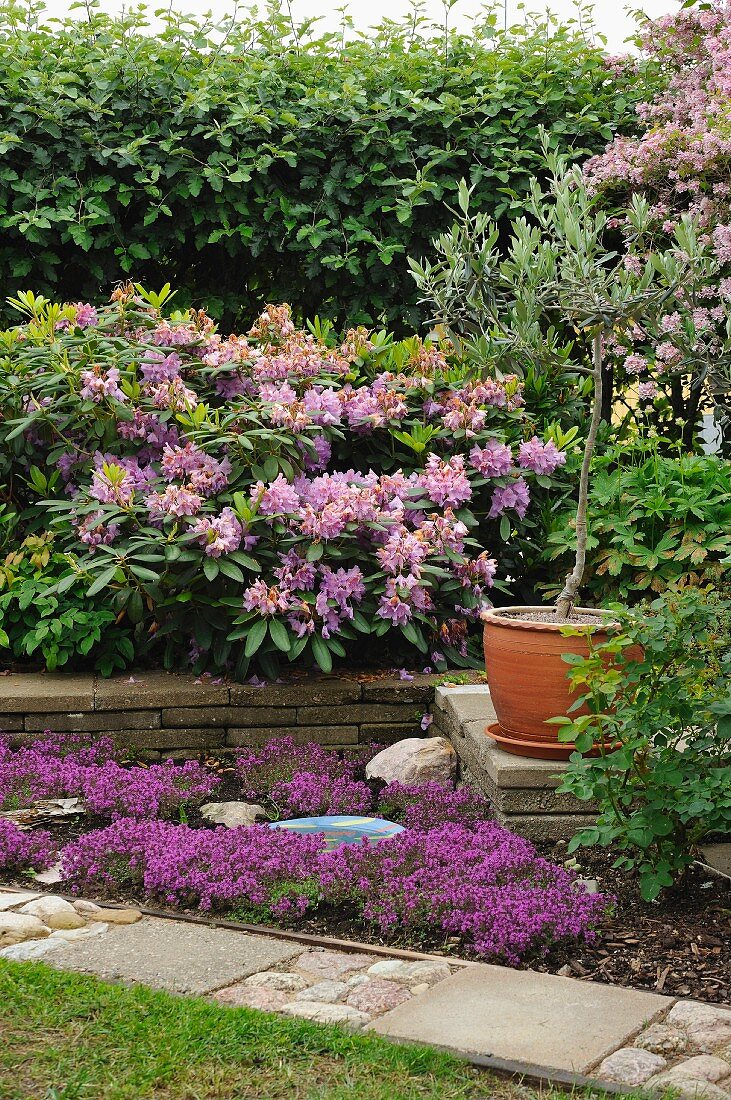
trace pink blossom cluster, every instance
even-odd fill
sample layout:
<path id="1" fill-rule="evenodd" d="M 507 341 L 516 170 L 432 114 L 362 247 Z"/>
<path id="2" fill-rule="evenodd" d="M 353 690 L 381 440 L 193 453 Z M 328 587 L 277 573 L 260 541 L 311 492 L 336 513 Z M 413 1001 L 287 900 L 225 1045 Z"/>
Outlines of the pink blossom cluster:
<path id="1" fill-rule="evenodd" d="M 684 8 L 676 13 L 647 22 L 643 40 L 644 54 L 661 67 L 667 79 L 653 101 L 638 106 L 640 124 L 638 136 L 616 136 L 604 153 L 588 161 L 585 170 L 589 185 L 614 205 L 626 205 L 629 196 L 642 195 L 649 204 L 652 232 L 666 243 L 686 214 L 695 219 L 717 265 L 704 284 L 690 292 L 683 285 L 658 321 L 613 335 L 607 342 L 607 349 L 629 377 L 642 401 L 652 401 L 663 391 L 662 380 L 667 371 L 690 370 L 698 360 L 714 361 L 724 345 L 726 320 L 731 292 L 731 189 L 727 169 L 731 156 L 731 135 L 728 124 L 728 105 L 731 88 L 731 3 L 727 0 L 714 0 L 707 4 Z M 630 240 L 624 266 L 640 273 L 644 256 L 637 254 L 639 246 Z M 680 249 L 676 249 L 679 261 L 687 260 Z"/>
<path id="2" fill-rule="evenodd" d="M 123 403 L 127 401 L 127 397 L 119 387 L 120 377 L 119 368 L 113 367 L 106 371 L 98 368 L 81 371 L 80 380 L 82 384 L 80 392 L 81 397 L 98 403 L 107 398 Z"/>

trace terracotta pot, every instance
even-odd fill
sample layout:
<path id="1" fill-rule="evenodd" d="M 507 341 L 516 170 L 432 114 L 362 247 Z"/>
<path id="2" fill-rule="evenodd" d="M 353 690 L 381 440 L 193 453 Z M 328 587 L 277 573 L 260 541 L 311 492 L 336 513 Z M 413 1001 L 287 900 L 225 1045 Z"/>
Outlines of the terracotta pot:
<path id="1" fill-rule="evenodd" d="M 517 612 L 550 613 L 548 608 L 514 606 L 489 610 L 483 613 L 485 662 L 489 687 L 498 722 L 486 731 L 504 749 L 515 754 L 537 758 L 566 759 L 574 749 L 573 744 L 558 742 L 557 726 L 545 724 L 548 719 L 567 714 L 577 695 L 570 690 L 568 679 L 569 667 L 562 659 L 562 653 L 587 655 L 589 651 L 587 639 L 581 636 L 564 637 L 561 633 L 561 625 L 506 617 Z M 607 640 L 612 622 L 611 613 L 595 609 L 574 608 L 576 614 L 607 615 L 607 625 L 587 624 L 586 629 L 596 645 Z M 586 707 L 571 714 L 586 713 Z"/>

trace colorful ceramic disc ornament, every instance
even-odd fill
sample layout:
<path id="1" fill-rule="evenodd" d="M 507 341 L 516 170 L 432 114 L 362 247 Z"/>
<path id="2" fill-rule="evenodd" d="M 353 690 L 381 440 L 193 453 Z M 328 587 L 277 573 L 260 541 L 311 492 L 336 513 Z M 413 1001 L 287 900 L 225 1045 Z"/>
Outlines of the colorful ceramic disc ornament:
<path id="1" fill-rule="evenodd" d="M 271 823 L 270 827 L 305 834 L 317 833 L 322 834 L 326 848 L 330 850 L 342 844 L 358 842 L 364 839 L 373 844 L 392 837 L 403 831 L 403 826 L 378 818 L 350 816 L 321 816 L 288 820 Z"/>

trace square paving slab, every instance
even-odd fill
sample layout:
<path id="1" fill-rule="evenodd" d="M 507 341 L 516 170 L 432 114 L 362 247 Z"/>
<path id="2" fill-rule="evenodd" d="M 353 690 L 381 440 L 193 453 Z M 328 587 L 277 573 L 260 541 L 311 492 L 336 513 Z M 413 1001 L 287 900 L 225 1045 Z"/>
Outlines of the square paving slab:
<path id="1" fill-rule="evenodd" d="M 649 1021 L 672 1004 L 672 1000 L 657 995 L 554 976 L 481 964 L 461 971 L 381 1017 L 370 1029 L 384 1036 L 433 1044 L 543 1067 L 585 1073 Z"/>
<path id="2" fill-rule="evenodd" d="M 301 952 L 301 947 L 276 940 L 229 930 L 160 919 L 144 919 L 136 924 L 115 929 L 102 936 L 76 941 L 63 951 L 54 962 L 59 968 L 93 974 L 105 980 L 143 983 L 152 987 L 180 994 L 201 994 L 216 990 L 287 959 Z"/>

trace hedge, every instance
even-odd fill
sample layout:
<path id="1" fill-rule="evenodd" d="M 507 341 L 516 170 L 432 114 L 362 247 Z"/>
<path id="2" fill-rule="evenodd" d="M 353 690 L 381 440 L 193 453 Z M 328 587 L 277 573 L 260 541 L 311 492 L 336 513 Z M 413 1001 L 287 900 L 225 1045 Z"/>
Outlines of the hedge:
<path id="1" fill-rule="evenodd" d="M 32 286 L 55 300 L 94 299 L 132 271 L 149 286 L 174 281 L 181 305 L 201 302 L 227 325 L 249 323 L 266 301 L 290 301 L 300 317 L 320 312 L 339 322 L 384 321 L 401 331 L 422 321 L 405 256 L 423 254 L 450 217 L 446 207 L 461 176 L 476 184 L 474 204 L 492 213 L 514 213 L 539 160 L 537 127 L 543 123 L 577 157 L 602 149 L 618 127 L 629 127 L 640 90 L 635 77 L 612 76 L 600 51 L 569 27 L 537 22 L 522 32 L 497 32 L 490 20 L 465 36 L 387 22 L 368 39 L 306 33 L 271 13 L 264 22 L 241 16 L 226 31 L 171 15 L 153 35 L 140 12 L 113 19 L 91 5 L 83 21 L 75 14 L 56 24 L 39 24 L 24 6 L 10 2 L 0 12 L 0 273 L 8 291 Z"/>

